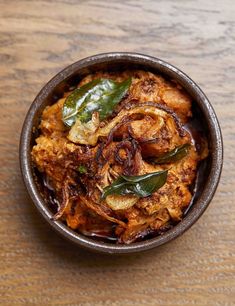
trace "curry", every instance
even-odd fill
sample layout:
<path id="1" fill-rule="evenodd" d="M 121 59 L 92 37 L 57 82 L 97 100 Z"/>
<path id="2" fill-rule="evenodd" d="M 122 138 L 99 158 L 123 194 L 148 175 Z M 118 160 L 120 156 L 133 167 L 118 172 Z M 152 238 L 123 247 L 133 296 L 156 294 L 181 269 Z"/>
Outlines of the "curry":
<path id="1" fill-rule="evenodd" d="M 191 203 L 193 195 L 192 187 L 196 178 L 199 163 L 208 156 L 207 139 L 202 135 L 199 142 L 195 141 L 188 126 L 192 119 L 192 99 L 180 85 L 173 80 L 168 80 L 159 75 L 147 71 L 129 70 L 121 72 L 99 72 L 85 76 L 76 87 L 67 92 L 54 104 L 44 109 L 39 127 L 39 134 L 31 152 L 33 164 L 43 177 L 45 189 L 45 197 L 51 206 L 56 206 L 54 220 L 60 219 L 72 229 L 87 236 L 127 244 L 161 234 L 182 220 L 184 213 Z"/>

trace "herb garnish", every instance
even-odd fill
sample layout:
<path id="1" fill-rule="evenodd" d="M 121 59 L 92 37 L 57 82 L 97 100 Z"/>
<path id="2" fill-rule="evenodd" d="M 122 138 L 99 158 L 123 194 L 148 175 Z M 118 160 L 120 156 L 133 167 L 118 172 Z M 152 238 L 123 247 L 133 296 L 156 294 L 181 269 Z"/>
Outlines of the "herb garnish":
<path id="1" fill-rule="evenodd" d="M 160 171 L 138 176 L 126 176 L 122 175 L 115 180 L 112 184 L 104 188 L 102 196 L 102 199 L 106 198 L 108 195 L 113 194 L 121 195 L 132 194 L 136 195 L 140 197 L 146 197 L 150 195 L 155 191 L 162 187 L 166 182 L 168 170 L 163 170 L 165 171 Z"/>
<path id="2" fill-rule="evenodd" d="M 100 78 L 101 79 L 96 79 L 76 89 L 66 98 L 62 111 L 62 119 L 65 125 L 71 127 L 75 122 L 78 117 L 81 122 L 86 122 L 90 120 L 93 112 L 98 112 L 100 120 L 104 119 L 111 115 L 115 106 L 120 102 L 127 92 L 131 84 L 131 78 L 127 79 L 122 82 L 116 82 L 110 79 L 106 79 Z"/>
<path id="3" fill-rule="evenodd" d="M 80 165 L 77 170 L 78 170 L 79 173 L 83 174 L 87 173 L 87 169 L 86 166 L 82 165 Z"/>
<path id="4" fill-rule="evenodd" d="M 179 146 L 172 150 L 167 153 L 155 158 L 152 158 L 151 161 L 152 162 L 156 164 L 162 164 L 174 162 L 178 161 L 187 155 L 191 145 L 187 143 Z"/>

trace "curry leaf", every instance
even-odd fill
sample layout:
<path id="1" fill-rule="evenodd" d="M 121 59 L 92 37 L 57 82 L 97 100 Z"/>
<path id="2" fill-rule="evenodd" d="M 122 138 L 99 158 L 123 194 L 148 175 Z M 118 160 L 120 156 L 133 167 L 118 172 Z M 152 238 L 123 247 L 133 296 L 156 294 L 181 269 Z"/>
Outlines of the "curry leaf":
<path id="1" fill-rule="evenodd" d="M 115 180 L 112 184 L 104 188 L 102 196 L 102 199 L 106 198 L 109 195 L 114 194 L 121 195 L 132 194 L 136 195 L 140 197 L 147 197 L 160 188 L 165 184 L 167 177 L 168 170 L 163 170 L 165 171 L 160 171 L 138 176 L 126 176 L 122 175 Z"/>
<path id="2" fill-rule="evenodd" d="M 152 162 L 156 164 L 161 164 L 175 162 L 181 159 L 187 155 L 191 145 L 187 143 L 179 146 L 172 150 L 167 153 L 155 158 L 151 159 Z"/>
<path id="3" fill-rule="evenodd" d="M 114 108 L 121 100 L 127 92 L 131 84 L 131 78 L 130 78 L 120 83 L 114 81 L 110 79 L 96 79 L 74 90 L 66 99 L 63 108 L 62 113 L 62 117 L 64 124 L 71 127 L 75 122 L 78 117 L 82 122 L 86 122 L 90 120 L 93 112 L 99 112 L 100 119 L 102 120 L 106 118 L 112 114 Z"/>
<path id="4" fill-rule="evenodd" d="M 81 87 L 76 89 L 67 97 L 63 106 L 62 113 L 62 119 L 65 125 L 70 126 L 72 126 L 75 122 L 77 117 L 78 111 L 79 108 L 88 96 L 91 91 L 100 81 L 100 79 L 96 79 L 86 84 Z"/>

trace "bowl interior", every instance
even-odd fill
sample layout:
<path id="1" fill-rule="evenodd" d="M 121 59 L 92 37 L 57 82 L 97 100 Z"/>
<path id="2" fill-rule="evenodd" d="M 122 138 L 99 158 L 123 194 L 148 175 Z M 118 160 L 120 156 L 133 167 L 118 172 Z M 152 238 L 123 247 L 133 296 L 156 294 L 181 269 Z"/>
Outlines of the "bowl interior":
<path id="1" fill-rule="evenodd" d="M 215 191 L 218 182 L 212 182 L 212 177 L 215 164 L 219 156 L 214 154 L 215 150 L 221 150 L 222 144 L 218 145 L 218 138 L 221 138 L 220 131 L 213 131 L 219 128 L 214 112 L 205 96 L 193 81 L 180 71 L 174 67 L 159 60 L 148 57 L 135 55 L 112 56 L 99 56 L 86 59 L 76 63 L 70 66 L 53 78 L 42 90 L 36 98 L 27 116 L 23 129 L 21 143 L 21 150 L 26 149 L 28 153 L 25 155 L 26 161 L 22 161 L 21 155 L 21 164 L 25 182 L 29 192 L 34 202 L 49 223 L 58 231 L 67 238 L 72 241 L 90 249 L 108 253 L 128 253 L 151 248 L 171 240 L 181 234 L 195 222 L 199 216 L 203 213 Z M 58 99 L 62 97 L 64 92 L 69 90 L 70 87 L 77 85 L 80 80 L 89 73 L 100 71 L 119 71 L 127 69 L 139 69 L 146 70 L 159 74 L 168 79 L 173 79 L 183 86 L 184 88 L 192 98 L 193 102 L 192 109 L 194 118 L 196 118 L 195 125 L 207 136 L 210 152 L 208 158 L 200 164 L 196 181 L 194 188 L 194 196 L 192 201 L 183 220 L 167 232 L 162 235 L 129 245 L 115 245 L 107 242 L 97 241 L 82 235 L 71 230 L 59 220 L 55 222 L 50 220 L 53 213 L 45 200 L 40 187 L 41 182 L 30 161 L 30 154 L 32 147 L 35 143 L 35 139 L 38 135 L 38 126 L 40 122 L 42 112 L 46 106 L 55 103 Z M 217 181 L 219 177 L 217 172 Z M 210 188 L 210 194 L 207 193 Z"/>

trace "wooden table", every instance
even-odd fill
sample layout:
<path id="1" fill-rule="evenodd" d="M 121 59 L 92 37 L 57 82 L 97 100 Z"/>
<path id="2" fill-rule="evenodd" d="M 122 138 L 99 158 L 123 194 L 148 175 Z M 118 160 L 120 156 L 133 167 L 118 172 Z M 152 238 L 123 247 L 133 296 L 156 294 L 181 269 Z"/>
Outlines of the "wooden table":
<path id="1" fill-rule="evenodd" d="M 1 175 L 0 180 L 0 256 L 1 260 L 0 281 L 0 305 L 175 305 L 234 305 L 235 299 L 235 259 L 234 221 L 235 215 L 235 103 L 234 87 L 235 77 L 235 6 L 233 0 L 213 1 L 150 1 L 90 1 L 62 0 L 40 1 L 0 0 L 0 162 Z M 56 73 L 72 62 L 90 55 L 108 51 L 136 51 L 156 56 L 172 63 L 190 75 L 202 88 L 208 96 L 216 111 L 222 128 L 225 148 L 225 157 L 223 173 L 219 187 L 212 203 L 201 219 L 184 235 L 171 243 L 147 253 L 125 257 L 110 257 L 91 254 L 72 246 L 59 237 L 42 221 L 27 195 L 21 179 L 18 158 L 18 146 L 21 127 L 28 108 L 41 87 Z"/>

